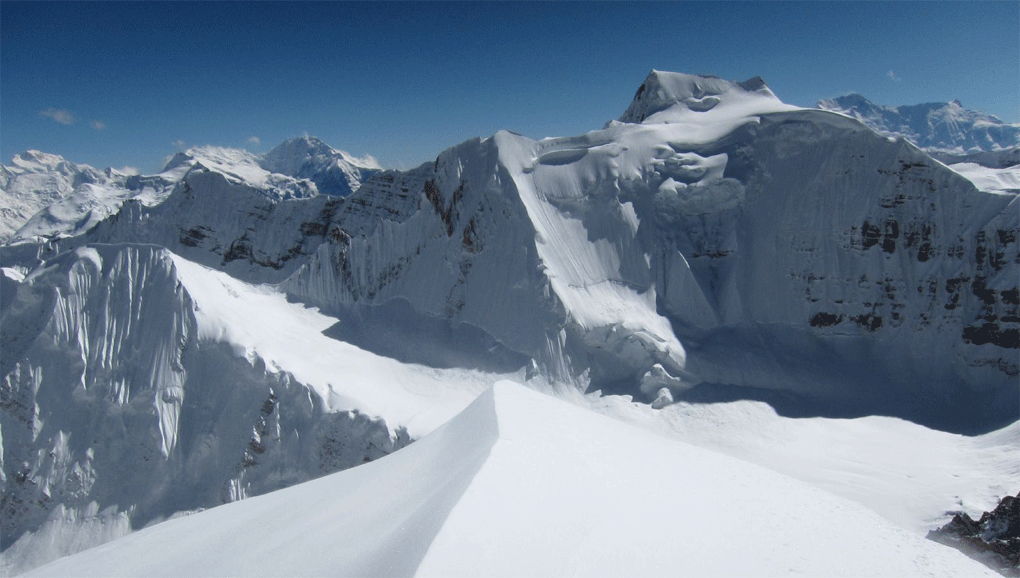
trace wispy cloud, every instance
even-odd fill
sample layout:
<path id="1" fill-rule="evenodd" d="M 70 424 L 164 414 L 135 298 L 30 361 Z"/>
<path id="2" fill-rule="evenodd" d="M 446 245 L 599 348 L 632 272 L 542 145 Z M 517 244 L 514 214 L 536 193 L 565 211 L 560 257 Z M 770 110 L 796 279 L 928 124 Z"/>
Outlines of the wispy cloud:
<path id="1" fill-rule="evenodd" d="M 182 140 L 179 139 L 171 143 L 173 147 L 184 150 L 186 147 L 186 143 Z"/>
<path id="2" fill-rule="evenodd" d="M 256 136 L 252 136 L 247 139 L 247 142 L 251 145 L 255 146 L 259 146 L 262 144 L 261 143 L 260 139 Z"/>
<path id="3" fill-rule="evenodd" d="M 137 175 L 141 173 L 138 168 L 131 166 L 124 166 L 116 170 L 122 173 L 128 175 Z"/>
<path id="4" fill-rule="evenodd" d="M 74 115 L 68 110 L 64 109 L 57 109 L 50 107 L 39 112 L 40 116 L 48 117 L 57 122 L 66 125 L 72 125 L 75 121 Z"/>
<path id="5" fill-rule="evenodd" d="M 887 77 L 896 82 L 901 82 L 902 78 L 897 75 L 893 70 L 889 70 L 886 75 Z"/>
<path id="6" fill-rule="evenodd" d="M 107 127 L 106 123 L 100 120 L 92 120 L 89 125 L 94 129 L 98 131 L 105 130 Z"/>

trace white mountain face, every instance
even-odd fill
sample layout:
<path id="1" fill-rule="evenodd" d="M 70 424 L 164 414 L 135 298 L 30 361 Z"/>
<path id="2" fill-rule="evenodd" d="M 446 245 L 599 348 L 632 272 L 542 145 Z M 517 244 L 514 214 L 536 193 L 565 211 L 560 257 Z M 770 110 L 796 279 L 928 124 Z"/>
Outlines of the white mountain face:
<path id="1" fill-rule="evenodd" d="M 857 119 L 882 134 L 906 138 L 919 147 L 934 152 L 958 155 L 1007 150 L 1020 147 L 1020 125 L 1004 123 L 995 116 L 963 108 L 959 101 L 894 107 L 878 105 L 858 94 L 850 94 L 841 97 L 819 101 L 815 107 L 842 113 Z"/>
<path id="2" fill-rule="evenodd" d="M 160 175 L 125 178 L 126 195 L 96 224 L 27 235 L 0 249 L 0 437 L 1 568 L 20 572 L 170 517 L 268 492 L 387 455 L 437 429 L 496 381 L 512 380 L 687 442 L 759 464 L 869 507 L 890 521 L 921 534 L 947 520 L 949 509 L 989 510 L 1020 474 L 1016 461 L 1020 320 L 1017 194 L 1006 187 L 979 185 L 905 141 L 886 138 L 846 115 L 784 105 L 760 79 L 739 82 L 653 71 L 621 119 L 579 137 L 534 140 L 506 132 L 462 143 L 412 171 L 385 171 L 307 138 L 289 141 L 264 156 L 208 146 L 175 156 Z M 484 466 L 485 436 L 476 431 L 458 434 L 482 444 L 447 453 L 440 476 Z M 370 521 L 393 516 L 369 508 L 349 522 L 379 546 L 402 537 Z M 849 526 L 864 522 L 859 511 L 813 495 L 812 502 Z M 526 431 L 547 431 L 497 404 L 493 423 Z M 657 441 L 634 441 L 648 446 L 641 469 L 670 451 Z M 449 526 L 452 537 L 479 531 L 467 515 Z M 535 453 L 536 472 L 552 477 L 556 460 Z M 927 548 L 900 536 L 893 541 L 917 556 Z M 214 573 L 242 573 L 228 555 Z M 490 496 L 497 488 L 481 484 L 463 495 Z M 291 510 L 296 529 L 319 526 Z M 510 460 L 492 462 L 494 472 L 520 467 Z M 436 574 L 448 570 L 446 553 L 436 555 Z M 343 176 L 352 194 L 328 188 Z M 115 572 L 93 557 L 84 567 Z M 436 508 L 452 507 L 460 499 L 450 493 Z M 444 518 L 415 518 L 435 530 Z M 781 481 L 780 494 L 804 498 Z M 140 561 L 130 548 L 118 559 Z M 589 479 L 610 480 L 596 467 Z M 298 510 L 320 511 L 312 499 Z"/>
<path id="3" fill-rule="evenodd" d="M 359 188 L 364 180 L 382 168 L 373 157 L 356 158 L 345 152 L 334 149 L 314 137 L 302 137 L 286 141 L 276 147 L 261 158 L 260 165 L 265 169 L 272 172 L 310 180 L 314 183 L 320 193 L 336 196 L 346 196 Z"/>

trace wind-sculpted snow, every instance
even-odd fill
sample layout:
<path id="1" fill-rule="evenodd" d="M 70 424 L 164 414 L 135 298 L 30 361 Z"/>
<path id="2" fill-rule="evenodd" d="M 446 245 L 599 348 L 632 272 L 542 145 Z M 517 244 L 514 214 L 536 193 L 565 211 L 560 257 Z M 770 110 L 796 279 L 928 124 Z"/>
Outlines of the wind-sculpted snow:
<path id="1" fill-rule="evenodd" d="M 436 430 L 493 381 L 511 378 L 700 445 L 753 461 L 865 504 L 894 522 L 922 532 L 952 507 L 986 506 L 1016 475 L 1016 425 L 989 433 L 1018 419 L 1020 218 L 1011 173 L 942 164 L 902 139 L 880 135 L 847 115 L 783 105 L 759 78 L 742 83 L 654 71 L 620 120 L 582 136 L 534 140 L 508 132 L 462 143 L 412 171 L 385 171 L 307 138 L 288 141 L 264 157 L 210 146 L 180 154 L 158 176 L 125 176 L 123 198 L 109 184 L 85 183 L 34 219 L 21 242 L 0 250 L 2 494 L 3 572 L 22 570 L 169 517 L 260 494 L 380 457 Z M 532 506 L 563 515 L 547 526 L 576 528 L 594 512 L 607 516 L 585 533 L 642 553 L 662 535 L 705 526 L 687 512 L 620 536 L 606 531 L 631 520 L 619 506 L 647 494 L 694 501 L 729 475 L 696 479 L 656 468 L 658 442 L 633 438 L 624 450 L 577 422 L 498 390 L 484 398 L 505 409 L 470 410 L 452 423 L 491 421 L 499 427 L 440 435 L 395 473 L 371 465 L 342 486 L 315 485 L 332 497 L 298 506 L 311 519 L 293 514 L 294 500 L 260 502 L 262 522 L 238 529 L 231 514 L 199 515 L 233 537 L 286 525 L 284 545 L 254 560 L 332 562 L 291 550 L 323 516 L 358 528 L 357 536 L 322 534 L 351 573 L 437 573 L 513 567 L 527 574 L 603 569 L 574 562 L 591 558 L 616 576 L 644 566 L 614 566 L 577 542 L 566 549 L 585 554 L 567 563 L 546 551 L 505 561 L 497 545 L 534 528 Z M 570 496 L 553 505 L 515 489 L 514 511 L 492 507 L 487 498 L 505 480 L 540 481 L 553 490 L 595 487 L 608 475 L 575 460 L 606 447 L 612 464 L 641 452 L 647 476 L 602 509 Z M 869 526 L 875 521 L 811 496 L 781 511 L 754 485 L 730 489 L 743 521 L 748 510 L 804 522 L 811 507 Z M 524 450 L 535 479 L 517 463 L 513 440 L 569 440 L 575 424 L 587 445 Z M 197 555 L 151 566 L 180 573 L 182 562 L 204 564 L 203 573 L 242 573 L 230 557 Z M 227 552 L 214 535 L 187 530 L 191 546 Z M 469 567 L 441 551 L 476 538 Z M 324 184 L 341 175 L 361 186 L 327 195 Z M 824 534 L 840 545 L 828 560 L 845 554 L 857 536 Z M 489 533 L 473 517 L 513 521 L 526 517 Z M 775 524 L 755 532 L 803 536 L 802 530 Z M 698 461 L 705 456 L 672 446 L 667 451 Z M 570 533 L 526 543 L 559 545 Z M 682 481 L 649 491 L 647 479 Z M 161 529 L 132 539 L 165 541 Z M 335 566 L 299 566 L 320 575 Z M 967 438 L 929 428 L 986 435 Z M 619 563 L 639 563 L 608 548 Z M 515 459 L 489 461 L 490 450 Z M 748 537 L 749 551 L 768 554 Z"/>
<path id="2" fill-rule="evenodd" d="M 3 442 L 0 497 L 5 573 L 24 570 L 176 514 L 253 496 L 375 459 L 410 442 L 409 431 L 422 436 L 464 406 L 483 385 L 472 373 L 461 371 L 436 372 L 380 358 L 325 336 L 322 331 L 339 321 L 287 302 L 282 294 L 254 287 L 176 257 L 159 247 L 138 245 L 94 245 L 60 255 L 25 277 L 13 269 L 4 269 L 0 406 L 0 430 Z M 383 388 L 377 380 L 389 374 Z"/>
<path id="3" fill-rule="evenodd" d="M 860 505 L 747 462 L 642 431 L 507 382 L 499 382 L 439 430 L 411 446 L 374 463 L 274 493 L 167 522 L 41 568 L 29 575 L 244 576 L 565 576 L 753 575 L 758 576 L 996 576 L 975 561 L 894 525 Z"/>

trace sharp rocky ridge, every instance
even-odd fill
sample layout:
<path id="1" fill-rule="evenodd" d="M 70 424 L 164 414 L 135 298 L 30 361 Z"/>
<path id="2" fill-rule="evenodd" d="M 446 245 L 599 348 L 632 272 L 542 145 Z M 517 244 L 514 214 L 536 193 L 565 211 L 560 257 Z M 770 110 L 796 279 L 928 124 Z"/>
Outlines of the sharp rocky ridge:
<path id="1" fill-rule="evenodd" d="M 619 120 L 581 136 L 533 140 L 507 131 L 466 141 L 411 171 L 382 170 L 372 159 L 356 159 L 309 138 L 288 141 L 264 156 L 210 146 L 178 154 L 153 177 L 104 173 L 35 152 L 3 170 L 4 200 L 44 190 L 51 200 L 0 249 L 2 296 L 2 545 L 24 568 L 69 551 L 39 553 L 40 544 L 91 527 L 79 544 L 93 544 L 159 519 L 282 487 L 379 457 L 428 432 L 497 375 L 545 386 L 628 395 L 659 408 L 679 400 L 764 399 L 786 414 L 837 416 L 886 415 L 958 433 L 984 433 L 1017 420 L 1020 331 L 1018 194 L 956 172 L 904 138 L 889 138 L 849 115 L 783 104 L 760 78 L 742 82 L 653 70 Z M 260 333 L 259 324 L 278 328 L 275 339 L 309 345 L 304 360 Z M 395 387 L 358 377 L 358 363 L 382 367 Z M 324 350 L 358 362 L 317 372 Z M 273 324 L 276 310 L 300 317 L 300 322 Z M 456 400 L 432 412 L 420 410 L 437 399 Z"/>

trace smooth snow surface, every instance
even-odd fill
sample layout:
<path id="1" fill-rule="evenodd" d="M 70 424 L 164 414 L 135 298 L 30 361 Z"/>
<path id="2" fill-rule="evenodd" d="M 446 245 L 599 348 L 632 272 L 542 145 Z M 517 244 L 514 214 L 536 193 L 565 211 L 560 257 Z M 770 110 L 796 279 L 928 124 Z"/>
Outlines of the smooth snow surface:
<path id="1" fill-rule="evenodd" d="M 578 402 L 598 412 L 686 442 L 764 466 L 865 505 L 891 521 L 920 535 L 947 522 L 957 510 L 977 514 L 993 508 L 1002 496 L 1011 494 L 1020 478 L 1020 422 L 981 436 L 964 436 L 933 430 L 904 420 L 872 416 L 852 419 L 794 418 L 780 416 L 766 403 L 745 400 L 710 404 L 677 403 L 658 410 L 619 396 L 588 396 Z"/>
<path id="2" fill-rule="evenodd" d="M 989 168 L 976 163 L 965 162 L 948 165 L 949 167 L 972 182 L 979 190 L 996 193 L 1014 195 L 1020 194 L 1020 165 L 1003 168 Z"/>
<path id="3" fill-rule="evenodd" d="M 289 302 L 283 294 L 268 285 L 252 285 L 174 255 L 173 259 L 183 285 L 193 297 L 200 340 L 229 344 L 239 356 L 262 360 L 270 371 L 286 371 L 299 382 L 315 389 L 331 411 L 357 410 L 366 415 L 383 418 L 392 427 L 405 426 L 413 439 L 427 434 L 462 410 L 493 378 L 473 371 L 456 369 L 444 370 L 403 363 L 367 352 L 347 343 L 329 337 L 322 332 L 338 322 L 336 318 L 324 315 L 316 309 Z"/>
<path id="4" fill-rule="evenodd" d="M 561 576 L 792 575 L 833 576 L 996 576 L 959 553 L 894 526 L 861 506 L 757 466 L 633 428 L 506 382 L 499 382 L 433 435 L 376 462 L 263 496 L 167 522 L 35 570 L 29 576 L 238 576 Z"/>

